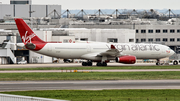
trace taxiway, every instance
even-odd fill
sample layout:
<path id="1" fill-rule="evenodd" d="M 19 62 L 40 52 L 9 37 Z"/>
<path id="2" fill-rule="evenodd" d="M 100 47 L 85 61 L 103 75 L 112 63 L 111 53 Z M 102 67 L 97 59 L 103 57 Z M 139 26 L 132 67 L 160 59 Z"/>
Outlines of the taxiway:
<path id="1" fill-rule="evenodd" d="M 51 63 L 49 64 L 14 64 L 4 65 L 0 65 L 0 68 L 30 68 L 45 67 L 82 67 L 81 63 Z M 143 63 L 129 64 L 114 63 L 108 63 L 108 66 L 155 66 L 155 63 Z M 93 62 L 93 66 L 96 66 L 95 62 L 94 64 Z"/>

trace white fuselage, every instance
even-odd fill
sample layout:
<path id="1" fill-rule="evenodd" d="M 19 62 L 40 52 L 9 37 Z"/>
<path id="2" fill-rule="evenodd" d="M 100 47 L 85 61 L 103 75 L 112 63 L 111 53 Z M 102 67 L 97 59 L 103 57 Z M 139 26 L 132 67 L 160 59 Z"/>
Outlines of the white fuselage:
<path id="1" fill-rule="evenodd" d="M 80 59 L 97 60 L 101 60 L 102 57 L 97 55 L 99 54 L 108 50 L 109 50 L 112 44 L 110 43 L 48 43 L 40 50 L 35 52 L 53 57 L 68 59 Z M 121 53 L 117 56 L 130 55 L 136 56 L 137 59 L 158 59 L 168 57 L 174 54 L 174 51 L 172 50 L 168 47 L 164 45 L 156 44 L 138 44 L 120 43 L 113 43 L 113 44 L 120 52 Z M 107 58 L 108 60 L 115 59 L 116 56 L 107 56 Z"/>

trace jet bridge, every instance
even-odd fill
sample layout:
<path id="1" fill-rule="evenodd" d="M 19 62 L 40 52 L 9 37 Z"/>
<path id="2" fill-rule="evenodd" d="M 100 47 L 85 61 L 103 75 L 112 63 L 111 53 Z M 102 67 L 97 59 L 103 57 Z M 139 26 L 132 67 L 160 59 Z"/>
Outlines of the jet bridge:
<path id="1" fill-rule="evenodd" d="M 10 41 L 8 40 L 4 40 L 2 44 L 0 44 L 0 64 L 12 64 L 16 63 L 16 58 L 13 53 L 13 52 L 10 48 L 10 44 L 8 44 L 6 43 Z"/>

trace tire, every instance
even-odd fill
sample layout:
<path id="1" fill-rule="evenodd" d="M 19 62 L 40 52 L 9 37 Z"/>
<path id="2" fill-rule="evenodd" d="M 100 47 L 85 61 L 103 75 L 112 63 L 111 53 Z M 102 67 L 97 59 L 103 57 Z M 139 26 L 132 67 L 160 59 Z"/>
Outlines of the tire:
<path id="1" fill-rule="evenodd" d="M 108 63 L 104 62 L 103 61 L 102 66 L 107 66 L 107 64 Z"/>
<path id="2" fill-rule="evenodd" d="M 178 65 L 178 63 L 179 62 L 175 61 L 174 60 L 173 65 Z"/>
<path id="3" fill-rule="evenodd" d="M 159 63 L 158 61 L 156 64 L 157 66 L 161 64 Z"/>
<path id="4" fill-rule="evenodd" d="M 82 66 L 87 66 L 87 63 L 86 62 L 82 62 Z"/>
<path id="5" fill-rule="evenodd" d="M 88 66 L 92 66 L 92 62 L 88 62 L 87 64 Z"/>
<path id="6" fill-rule="evenodd" d="M 97 62 L 96 66 L 102 66 L 101 62 Z"/>

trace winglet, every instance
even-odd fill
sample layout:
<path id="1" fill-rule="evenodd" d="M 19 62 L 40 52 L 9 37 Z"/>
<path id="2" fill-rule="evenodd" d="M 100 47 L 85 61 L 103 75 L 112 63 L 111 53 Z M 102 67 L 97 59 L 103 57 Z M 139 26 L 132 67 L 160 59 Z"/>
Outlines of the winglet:
<path id="1" fill-rule="evenodd" d="M 111 49 L 116 49 L 114 45 L 111 45 Z"/>

